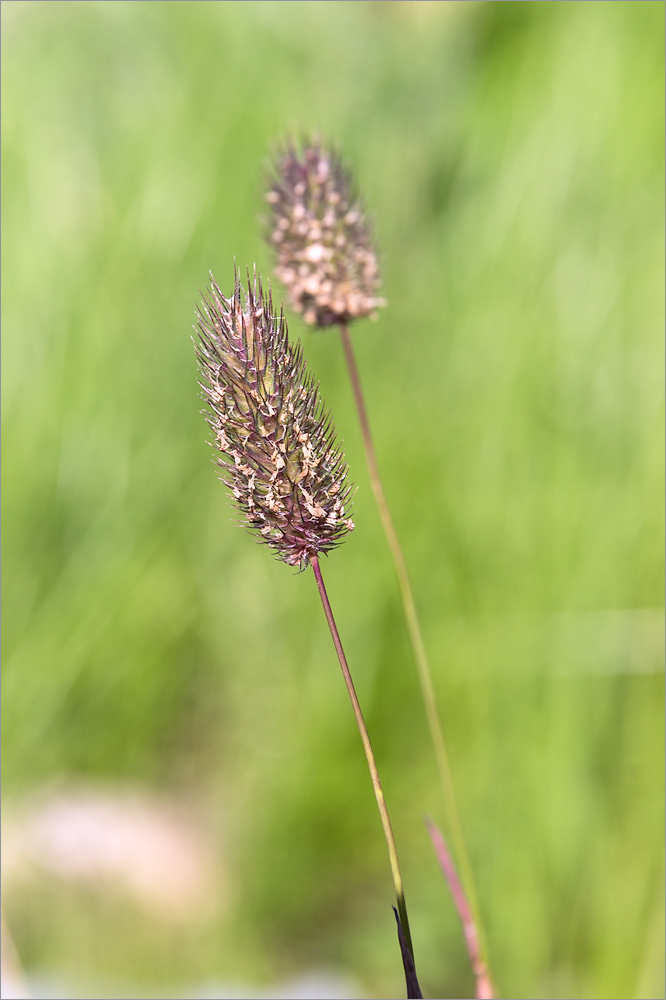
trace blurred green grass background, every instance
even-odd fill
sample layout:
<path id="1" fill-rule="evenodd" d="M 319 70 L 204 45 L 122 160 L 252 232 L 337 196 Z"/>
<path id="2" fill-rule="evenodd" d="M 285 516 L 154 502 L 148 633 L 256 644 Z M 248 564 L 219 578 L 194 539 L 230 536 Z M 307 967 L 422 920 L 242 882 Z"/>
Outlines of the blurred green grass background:
<path id="1" fill-rule="evenodd" d="M 500 995 L 516 997 L 658 997 L 663 995 L 663 532 L 664 6 L 648 2 L 576 3 L 6 2 L 2 4 L 3 702 L 3 786 L 6 805 L 55 779 L 131 784 L 185 797 L 215 831 L 226 872 L 225 903 L 214 917 L 174 931 L 153 924 L 127 906 L 50 885 L 7 895 L 4 910 L 25 965 L 69 975 L 123 979 L 168 997 L 184 983 L 216 977 L 264 981 L 322 964 L 353 972 L 369 997 L 403 995 L 387 859 L 362 751 L 311 574 L 296 576 L 241 532 L 209 459 L 190 337 L 195 303 L 211 269 L 224 290 L 232 288 L 234 259 L 270 278 L 270 255 L 261 238 L 262 165 L 285 131 L 318 130 L 342 149 L 374 218 L 388 307 L 353 331 L 384 481 L 416 593 L 478 888 L 491 964 Z M 357 488 L 354 533 L 323 569 L 375 748 L 400 851 L 421 982 L 426 996 L 473 996 L 461 932 L 421 823 L 426 811 L 444 823 L 440 789 L 391 565 L 372 499 L 338 336 L 313 333 L 289 316 L 334 415 Z"/>

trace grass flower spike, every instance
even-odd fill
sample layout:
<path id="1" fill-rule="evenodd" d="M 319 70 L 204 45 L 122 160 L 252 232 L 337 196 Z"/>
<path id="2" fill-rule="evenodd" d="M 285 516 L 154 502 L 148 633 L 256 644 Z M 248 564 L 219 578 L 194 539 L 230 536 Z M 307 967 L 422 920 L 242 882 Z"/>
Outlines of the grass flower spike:
<path id="1" fill-rule="evenodd" d="M 274 316 L 271 296 L 264 297 L 256 278 L 244 295 L 237 277 L 233 296 L 227 300 L 215 282 L 198 313 L 199 341 L 197 352 L 205 398 L 210 408 L 208 418 L 220 456 L 218 462 L 248 525 L 288 564 L 305 568 L 312 556 L 330 552 L 354 526 L 346 511 L 352 487 L 347 484 L 347 467 L 335 441 L 335 432 L 311 375 L 307 373 L 300 346 L 290 347 L 284 315 Z"/>
<path id="2" fill-rule="evenodd" d="M 275 272 L 286 288 L 293 308 L 303 314 L 307 323 L 322 327 L 349 322 L 353 319 L 373 314 L 385 301 L 377 296 L 380 280 L 377 259 L 365 213 L 354 192 L 350 175 L 343 167 L 338 157 L 315 142 L 308 145 L 301 152 L 290 142 L 280 155 L 266 198 L 272 209 L 267 237 L 277 254 Z"/>
<path id="3" fill-rule="evenodd" d="M 271 294 L 264 296 L 257 275 L 244 293 L 236 275 L 233 297 L 225 298 L 214 279 L 198 313 L 199 343 L 195 345 L 215 448 L 221 453 L 218 463 L 248 526 L 288 564 L 303 569 L 311 565 L 362 741 L 387 846 L 397 905 L 399 932 L 409 998 L 421 996 L 413 961 L 413 950 L 396 845 L 371 744 L 323 580 L 318 557 L 334 548 L 354 526 L 346 509 L 351 492 L 344 457 L 336 443 L 334 426 L 304 361 L 300 344 L 291 347 L 284 315 L 274 316 Z"/>

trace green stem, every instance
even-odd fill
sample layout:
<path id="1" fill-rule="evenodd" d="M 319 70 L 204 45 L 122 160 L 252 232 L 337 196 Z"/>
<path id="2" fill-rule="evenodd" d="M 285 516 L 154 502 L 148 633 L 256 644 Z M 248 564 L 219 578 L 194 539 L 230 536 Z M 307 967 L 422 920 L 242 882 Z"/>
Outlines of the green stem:
<path id="1" fill-rule="evenodd" d="M 371 484 L 383 527 L 392 555 L 400 590 L 410 639 L 415 659 L 430 732 L 442 785 L 450 826 L 463 880 L 475 917 L 480 936 L 482 932 L 474 880 L 457 804 L 450 764 L 436 705 L 436 701 L 432 679 L 404 557 L 390 513 L 382 485 L 358 370 L 348 328 L 345 324 L 340 324 L 340 332 L 363 438 Z"/>
<path id="2" fill-rule="evenodd" d="M 321 600 L 347 688 L 362 741 L 375 794 L 383 828 L 388 850 L 399 915 L 406 940 L 413 957 L 413 948 L 396 845 L 373 751 L 335 621 L 326 591 L 317 556 L 311 556 L 310 560 L 313 568 Z"/>

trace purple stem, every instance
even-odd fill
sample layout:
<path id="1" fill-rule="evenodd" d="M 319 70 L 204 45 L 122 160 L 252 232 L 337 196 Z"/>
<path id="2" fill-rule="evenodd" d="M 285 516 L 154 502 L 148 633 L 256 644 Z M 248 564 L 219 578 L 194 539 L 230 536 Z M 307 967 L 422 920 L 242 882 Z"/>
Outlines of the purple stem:
<path id="1" fill-rule="evenodd" d="M 476 1000 L 493 1000 L 494 995 L 491 981 L 485 964 L 482 957 L 477 930 L 472 911 L 441 832 L 432 819 L 426 818 L 425 822 L 442 871 L 446 879 L 461 920 L 471 966 L 476 980 Z"/>

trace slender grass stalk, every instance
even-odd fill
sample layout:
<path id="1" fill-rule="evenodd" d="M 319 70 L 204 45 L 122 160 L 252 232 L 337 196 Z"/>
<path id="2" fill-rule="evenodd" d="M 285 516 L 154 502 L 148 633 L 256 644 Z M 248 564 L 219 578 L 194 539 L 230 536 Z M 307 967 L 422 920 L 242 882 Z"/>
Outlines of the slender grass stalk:
<path id="1" fill-rule="evenodd" d="M 442 786 L 450 826 L 467 893 L 470 899 L 476 922 L 480 926 L 474 878 L 460 818 L 450 764 L 437 707 L 431 673 L 404 557 L 386 499 L 380 475 L 357 365 L 347 324 L 340 323 L 339 328 L 351 384 L 359 419 L 371 484 L 383 528 L 392 556 L 400 590 L 407 626 L 417 668 L 430 733 Z"/>
<path id="2" fill-rule="evenodd" d="M 312 556 L 310 560 L 316 580 L 319 593 L 352 706 L 365 753 L 387 845 L 399 916 L 407 943 L 413 956 L 413 948 L 396 845 L 373 751 L 344 651 L 327 594 L 317 556 Z"/>

